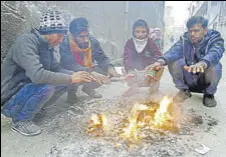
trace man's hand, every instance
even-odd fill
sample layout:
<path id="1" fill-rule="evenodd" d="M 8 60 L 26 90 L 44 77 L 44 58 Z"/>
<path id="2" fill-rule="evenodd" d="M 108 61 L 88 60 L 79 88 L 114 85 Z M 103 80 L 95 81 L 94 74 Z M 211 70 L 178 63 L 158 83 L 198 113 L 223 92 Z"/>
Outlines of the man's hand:
<path id="1" fill-rule="evenodd" d="M 80 71 L 78 72 L 74 72 L 71 76 L 71 83 L 75 83 L 86 82 L 90 82 L 96 78 L 92 78 L 94 77 L 89 73 L 84 71 Z"/>
<path id="2" fill-rule="evenodd" d="M 203 62 L 199 62 L 194 65 L 188 66 L 184 66 L 184 69 L 188 71 L 188 72 L 192 72 L 193 74 L 200 73 L 198 72 L 204 73 L 204 69 L 205 70 L 207 65 Z"/>
<path id="3" fill-rule="evenodd" d="M 163 68 L 163 64 L 159 62 L 156 62 L 150 65 L 145 68 L 146 71 L 156 70 L 157 71 Z"/>
<path id="4" fill-rule="evenodd" d="M 92 74 L 96 82 L 98 82 L 100 84 L 110 84 L 111 81 L 110 80 L 108 77 L 102 74 L 96 72 L 92 72 Z"/>
<path id="5" fill-rule="evenodd" d="M 120 77 L 121 75 L 116 71 L 114 67 L 110 67 L 108 71 L 109 78 L 110 77 Z"/>

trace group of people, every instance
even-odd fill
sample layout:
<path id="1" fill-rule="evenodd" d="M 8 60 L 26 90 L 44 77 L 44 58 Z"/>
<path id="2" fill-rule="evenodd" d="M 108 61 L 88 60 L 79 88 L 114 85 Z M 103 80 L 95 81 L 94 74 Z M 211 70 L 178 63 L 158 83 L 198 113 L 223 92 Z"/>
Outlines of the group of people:
<path id="1" fill-rule="evenodd" d="M 38 29 L 32 29 L 30 33 L 22 35 L 17 38 L 7 54 L 2 65 L 1 74 L 1 112 L 6 116 L 12 118 L 12 129 L 22 134 L 28 136 L 41 134 L 41 129 L 32 121 L 37 113 L 47 104 L 52 103 L 63 93 L 67 92 L 67 101 L 70 103 L 76 103 L 79 99 L 75 96 L 79 86 L 82 86 L 82 91 L 93 98 L 100 98 L 103 96 L 94 90 L 104 84 L 110 84 L 110 77 L 120 77 L 101 47 L 99 42 L 89 33 L 89 25 L 87 19 L 80 17 L 71 21 L 69 26 L 64 23 L 64 16 L 63 12 L 55 10 L 50 10 L 43 13 L 41 17 L 40 26 Z M 158 92 L 161 77 L 164 70 L 164 66 L 168 65 L 169 71 L 177 88 L 180 90 L 173 99 L 178 102 L 182 102 L 191 96 L 191 92 L 195 92 L 204 93 L 203 104 L 209 108 L 217 105 L 214 95 L 217 91 L 217 87 L 222 75 L 222 67 L 220 60 L 223 55 L 224 49 L 224 41 L 221 37 L 219 32 L 207 29 L 208 21 L 202 17 L 191 17 L 187 23 L 187 31 L 164 55 L 149 32 L 150 31 L 146 21 L 141 19 L 135 21 L 132 31 L 132 38 L 127 41 L 124 49 L 123 58 L 124 67 L 126 72 L 126 78 L 129 88 L 125 95 L 131 95 L 137 92 L 140 87 L 150 87 L 150 95 Z M 93 66 L 95 61 L 97 65 Z"/>

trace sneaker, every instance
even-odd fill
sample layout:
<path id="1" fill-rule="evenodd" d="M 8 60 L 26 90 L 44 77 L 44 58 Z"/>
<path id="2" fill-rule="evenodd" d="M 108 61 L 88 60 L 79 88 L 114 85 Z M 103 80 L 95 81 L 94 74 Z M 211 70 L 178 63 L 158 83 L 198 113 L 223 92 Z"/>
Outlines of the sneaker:
<path id="1" fill-rule="evenodd" d="M 173 99 L 174 101 L 180 103 L 180 102 L 184 102 L 184 101 L 192 96 L 191 92 L 188 90 L 180 90 Z"/>
<path id="2" fill-rule="evenodd" d="M 203 99 L 203 105 L 207 107 L 215 107 L 217 104 L 216 99 L 215 101 L 214 95 L 204 94 Z"/>
<path id="3" fill-rule="evenodd" d="M 83 86 L 82 91 L 88 95 L 93 98 L 102 98 L 102 95 L 96 92 L 94 89 L 86 88 L 85 89 Z"/>
<path id="4" fill-rule="evenodd" d="M 68 92 L 67 98 L 67 102 L 70 104 L 74 104 L 74 103 L 78 102 L 78 98 L 75 93 Z"/>
<path id="5" fill-rule="evenodd" d="M 41 131 L 40 127 L 35 124 L 31 121 L 20 121 L 16 122 L 12 122 L 12 130 L 15 131 L 16 131 L 23 135 L 28 136 L 33 136 L 37 135 L 41 133 Z"/>

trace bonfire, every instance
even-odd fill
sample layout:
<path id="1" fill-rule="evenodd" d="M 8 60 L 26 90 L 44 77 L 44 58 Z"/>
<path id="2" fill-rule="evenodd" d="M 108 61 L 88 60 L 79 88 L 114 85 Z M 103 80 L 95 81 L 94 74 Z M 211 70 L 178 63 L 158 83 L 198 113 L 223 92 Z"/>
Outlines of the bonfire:
<path id="1" fill-rule="evenodd" d="M 154 129 L 156 131 L 161 130 L 165 130 L 174 132 L 178 130 L 178 123 L 177 116 L 173 110 L 173 103 L 172 99 L 165 96 L 161 101 L 160 103 L 135 103 L 131 110 L 130 110 L 128 115 L 125 115 L 128 117 L 122 117 L 121 121 L 123 124 L 119 126 L 110 126 L 110 125 L 105 114 L 101 113 L 102 114 L 93 114 L 90 119 L 89 123 L 89 127 L 87 128 L 87 132 L 92 135 L 99 136 L 102 134 L 110 132 L 116 132 L 120 136 L 119 137 L 132 143 L 136 143 L 139 139 L 142 139 L 142 129 L 147 129 L 147 127 L 151 133 Z"/>

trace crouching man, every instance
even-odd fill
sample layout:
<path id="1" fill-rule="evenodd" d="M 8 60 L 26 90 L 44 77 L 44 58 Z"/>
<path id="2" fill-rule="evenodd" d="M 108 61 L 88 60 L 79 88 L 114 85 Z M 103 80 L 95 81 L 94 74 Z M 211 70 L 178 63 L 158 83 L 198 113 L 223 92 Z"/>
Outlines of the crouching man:
<path id="1" fill-rule="evenodd" d="M 54 50 L 54 46 L 57 46 L 63 39 L 67 32 L 68 28 L 63 21 L 64 17 L 62 12 L 55 10 L 49 10 L 41 16 L 40 28 L 38 30 L 32 29 L 31 33 L 22 35 L 18 37 L 10 49 L 3 63 L 1 71 L 1 104 L 2 108 L 1 111 L 3 115 L 12 118 L 12 129 L 24 135 L 36 135 L 41 133 L 41 128 L 32 122 L 32 121 L 35 116 L 47 102 L 55 99 L 64 92 L 68 85 L 81 82 L 91 82 L 94 78 L 88 73 L 83 71 L 75 72 L 63 69 L 59 66 L 60 56 L 59 52 Z"/>
<path id="2" fill-rule="evenodd" d="M 214 30 L 207 30 L 208 20 L 202 17 L 198 16 L 194 16 L 188 20 L 187 25 L 188 32 L 185 32 L 183 36 L 161 57 L 153 64 L 148 68 L 153 69 L 159 69 L 165 65 L 168 65 L 169 71 L 173 79 L 173 81 L 176 86 L 180 91 L 175 97 L 174 100 L 178 102 L 182 102 L 192 96 L 191 92 L 203 93 L 203 104 L 208 107 L 213 107 L 217 105 L 214 95 L 217 91 L 217 87 L 220 80 L 222 76 L 222 66 L 220 62 L 224 52 L 224 41 L 221 37 L 220 33 Z"/>
<path id="3" fill-rule="evenodd" d="M 66 69 L 76 71 L 86 71 L 92 74 L 100 83 L 95 82 L 75 84 L 68 88 L 68 96 L 67 98 L 69 103 L 74 103 L 78 101 L 76 94 L 78 87 L 82 85 L 82 91 L 88 95 L 93 98 L 100 98 L 103 96 L 94 90 L 99 87 L 103 84 L 110 83 L 109 77 L 116 77 L 120 76 L 116 71 L 112 64 L 110 64 L 110 61 L 102 49 L 98 41 L 94 37 L 89 34 L 89 27 L 87 19 L 83 18 L 82 16 L 71 21 L 69 28 L 69 33 L 60 45 L 61 62 L 61 66 Z M 97 65 L 94 66 L 95 61 Z"/>

